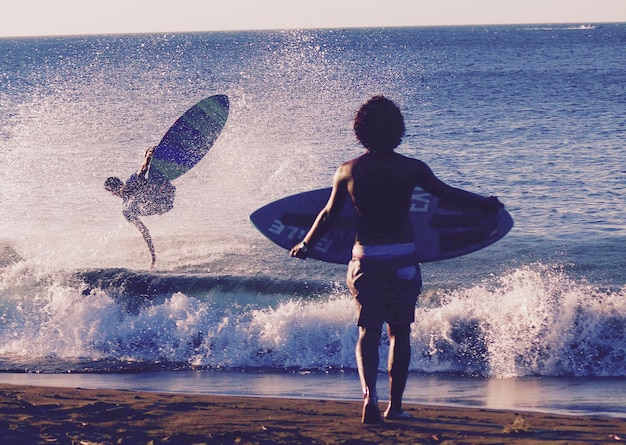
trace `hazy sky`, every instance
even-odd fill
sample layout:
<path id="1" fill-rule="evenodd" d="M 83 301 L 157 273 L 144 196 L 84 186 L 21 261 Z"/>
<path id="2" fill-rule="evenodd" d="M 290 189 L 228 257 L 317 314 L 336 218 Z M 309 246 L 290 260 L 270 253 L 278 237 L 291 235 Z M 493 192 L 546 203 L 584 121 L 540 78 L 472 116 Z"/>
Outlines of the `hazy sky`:
<path id="1" fill-rule="evenodd" d="M 0 0 L 0 36 L 25 36 L 197 31 L 299 28 L 322 28 L 477 24 L 626 22 L 626 0 L 368 0 L 126 0 Z"/>

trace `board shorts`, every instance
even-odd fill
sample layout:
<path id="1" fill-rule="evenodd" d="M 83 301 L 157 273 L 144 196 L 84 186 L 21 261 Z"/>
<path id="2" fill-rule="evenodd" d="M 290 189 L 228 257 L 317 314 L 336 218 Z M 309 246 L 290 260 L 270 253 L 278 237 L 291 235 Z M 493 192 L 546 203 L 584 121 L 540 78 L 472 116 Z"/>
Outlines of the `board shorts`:
<path id="1" fill-rule="evenodd" d="M 174 202 L 176 187 L 170 182 L 168 178 L 155 168 L 151 168 L 148 178 L 143 178 L 133 174 L 127 181 L 125 185 L 126 193 L 124 200 L 122 213 L 129 222 L 140 216 L 161 215 L 171 210 Z"/>
<path id="2" fill-rule="evenodd" d="M 414 255 L 407 255 L 390 258 L 353 257 L 348 266 L 347 277 L 347 284 L 357 304 L 358 312 L 358 318 L 357 325 L 364 328 L 381 329 L 384 322 L 393 325 L 410 325 L 414 320 L 416 302 L 422 286 L 422 282 L 420 266 Z"/>

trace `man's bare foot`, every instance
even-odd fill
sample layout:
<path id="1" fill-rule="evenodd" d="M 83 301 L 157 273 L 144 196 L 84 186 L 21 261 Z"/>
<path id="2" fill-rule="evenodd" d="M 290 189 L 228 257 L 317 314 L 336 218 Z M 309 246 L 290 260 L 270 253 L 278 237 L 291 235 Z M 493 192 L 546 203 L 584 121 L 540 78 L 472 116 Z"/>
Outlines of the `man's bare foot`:
<path id="1" fill-rule="evenodd" d="M 405 411 L 401 409 L 398 411 L 387 408 L 387 409 L 384 414 L 384 419 L 389 420 L 410 420 L 414 419 L 414 417 Z"/>
<path id="2" fill-rule="evenodd" d="M 377 403 L 373 402 L 368 402 L 364 404 L 363 410 L 362 421 L 365 424 L 383 424 L 384 420 L 381 414 Z"/>

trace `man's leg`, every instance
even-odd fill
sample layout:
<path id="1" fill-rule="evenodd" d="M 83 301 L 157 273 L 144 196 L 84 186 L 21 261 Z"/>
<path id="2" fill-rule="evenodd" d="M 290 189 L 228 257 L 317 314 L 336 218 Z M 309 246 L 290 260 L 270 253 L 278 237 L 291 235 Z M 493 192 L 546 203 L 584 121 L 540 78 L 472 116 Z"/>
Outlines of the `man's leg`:
<path id="1" fill-rule="evenodd" d="M 410 336 L 410 325 L 389 325 L 388 330 L 390 341 L 390 346 L 388 363 L 388 367 L 390 391 L 390 402 L 385 414 L 386 418 L 398 417 L 403 415 L 402 404 L 402 399 L 408 376 L 411 355 Z"/>
<path id="2" fill-rule="evenodd" d="M 154 268 L 156 258 L 154 246 L 152 241 L 151 236 L 147 228 L 141 221 L 138 217 L 130 221 L 138 228 L 138 229 L 142 235 L 149 249 L 151 256 L 151 269 Z"/>
<path id="3" fill-rule="evenodd" d="M 363 391 L 364 403 L 362 423 L 374 424 L 383 422 L 378 406 L 378 399 L 376 385 L 379 363 L 379 354 L 378 350 L 382 329 L 376 329 L 359 327 L 359 339 L 356 346 L 356 355 L 357 365 Z"/>

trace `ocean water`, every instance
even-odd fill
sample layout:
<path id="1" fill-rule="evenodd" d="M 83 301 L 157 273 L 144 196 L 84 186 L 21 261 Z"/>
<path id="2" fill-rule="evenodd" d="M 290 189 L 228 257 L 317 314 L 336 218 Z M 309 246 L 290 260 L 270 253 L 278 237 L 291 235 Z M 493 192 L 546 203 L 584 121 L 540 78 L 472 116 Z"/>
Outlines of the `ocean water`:
<path id="1" fill-rule="evenodd" d="M 507 399 L 515 407 L 568 411 L 623 414 L 626 373 L 626 148 L 626 24 L 608 24 L 592 28 L 575 25 L 272 31 L 0 39 L 0 381 L 114 387 L 260 395 L 360 398 L 355 370 L 356 313 L 344 283 L 345 266 L 293 259 L 261 236 L 247 219 L 255 209 L 282 196 L 330 185 L 337 164 L 362 152 L 350 130 L 354 113 L 371 95 L 382 93 L 397 102 L 406 117 L 407 133 L 399 152 L 425 160 L 442 180 L 454 186 L 500 198 L 516 221 L 510 235 L 487 249 L 456 259 L 423 265 L 424 285 L 412 331 L 413 355 L 407 401 L 498 406 Z M 177 181 L 176 207 L 168 214 L 143 218 L 154 239 L 158 262 L 151 272 L 149 253 L 137 229 L 122 218 L 120 201 L 102 188 L 107 176 L 127 177 L 140 165 L 144 148 L 157 143 L 174 120 L 194 103 L 211 94 L 228 94 L 232 110 L 223 133 L 205 159 Z M 387 392 L 382 359 L 380 392 Z"/>

